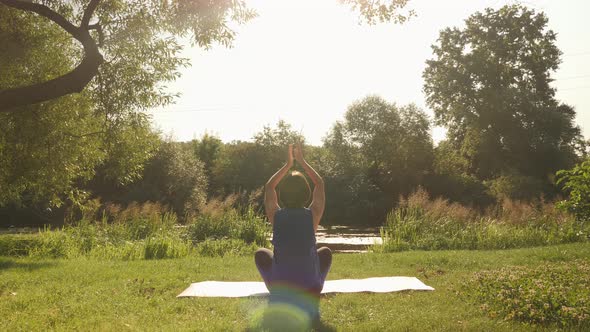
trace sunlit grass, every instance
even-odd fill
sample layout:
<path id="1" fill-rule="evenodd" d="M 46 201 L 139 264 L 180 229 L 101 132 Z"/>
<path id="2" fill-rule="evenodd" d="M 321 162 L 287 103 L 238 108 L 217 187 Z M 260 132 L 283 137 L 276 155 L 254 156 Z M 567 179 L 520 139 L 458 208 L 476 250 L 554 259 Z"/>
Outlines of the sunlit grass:
<path id="1" fill-rule="evenodd" d="M 62 259 L 0 258 L 0 331 L 27 330 L 135 330 L 140 331 L 171 330 L 243 330 L 249 325 L 253 315 L 265 305 L 265 299 L 179 298 L 175 297 L 192 282 L 207 280 L 260 280 L 251 256 L 202 257 L 190 256 L 176 259 L 123 261 L 88 258 Z M 567 245 L 498 251 L 416 251 L 386 254 L 336 254 L 329 279 L 400 275 L 415 276 L 436 289 L 434 292 L 407 292 L 383 294 L 341 294 L 325 296 L 321 301 L 322 319 L 325 325 L 344 331 L 365 331 L 369 330 L 410 331 L 440 330 L 445 331 L 511 331 L 542 330 L 546 327 L 530 326 L 514 321 L 489 318 L 464 285 L 479 271 L 497 269 L 508 266 L 522 266 L 530 269 L 559 262 L 590 261 L 590 244 L 571 244 Z M 547 330 L 555 330 L 555 326 L 549 325 Z"/>
<path id="2" fill-rule="evenodd" d="M 92 219 L 93 214 L 83 216 L 83 219 L 59 229 L 44 229 L 32 234 L 12 234 L 0 235 L 0 256 L 27 256 L 41 258 L 66 258 L 89 257 L 104 259 L 120 259 L 127 260 L 177 258 L 195 255 L 216 256 L 249 254 L 254 252 L 258 246 L 268 246 L 269 225 L 250 207 L 240 209 L 231 207 L 212 209 L 187 219 L 185 224 L 179 224 L 175 214 L 166 211 L 161 205 L 147 203 L 142 205 L 134 204 L 125 209 L 112 205 L 107 207 L 99 219 Z"/>

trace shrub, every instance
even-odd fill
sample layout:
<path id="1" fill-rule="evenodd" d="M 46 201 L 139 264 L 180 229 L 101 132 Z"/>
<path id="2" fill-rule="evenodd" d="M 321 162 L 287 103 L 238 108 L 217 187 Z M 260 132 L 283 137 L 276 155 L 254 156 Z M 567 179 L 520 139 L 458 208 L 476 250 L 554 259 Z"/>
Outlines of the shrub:
<path id="1" fill-rule="evenodd" d="M 212 257 L 230 255 L 253 255 L 258 248 L 255 244 L 251 243 L 249 244 L 241 240 L 237 239 L 224 239 L 218 240 L 208 239 L 196 245 L 196 251 L 199 255 Z"/>
<path id="2" fill-rule="evenodd" d="M 587 221 L 590 220 L 590 159 L 589 159 L 570 170 L 564 170 L 557 172 L 558 179 L 558 183 L 563 184 L 565 190 L 569 191 L 569 196 L 567 200 L 562 201 L 558 203 L 558 207 L 569 212 L 574 214 L 578 219 Z"/>
<path id="3" fill-rule="evenodd" d="M 154 259 L 175 258 L 184 257 L 189 255 L 191 251 L 190 245 L 184 242 L 177 238 L 167 237 L 161 237 L 157 238 L 151 238 L 144 242 L 144 252 L 143 259 Z"/>
<path id="4" fill-rule="evenodd" d="M 29 252 L 29 256 L 43 258 L 64 258 L 70 256 L 75 256 L 77 253 L 72 245 L 76 241 L 69 238 L 67 233 L 56 231 L 45 230 L 40 237 L 38 245 L 30 247 Z"/>
<path id="5" fill-rule="evenodd" d="M 269 226 L 262 217 L 257 214 L 251 206 L 241 210 L 238 208 L 230 208 L 226 203 L 211 203 L 204 209 L 202 213 L 191 220 L 187 230 L 187 236 L 194 244 L 209 239 L 239 239 L 248 243 L 254 243 L 260 246 L 264 246 L 268 245 Z"/>
<path id="6" fill-rule="evenodd" d="M 31 234 L 7 234 L 0 236 L 0 256 L 28 256 L 31 248 L 35 247 L 40 246 L 40 240 L 38 236 Z"/>
<path id="7" fill-rule="evenodd" d="M 468 286 L 473 296 L 481 305 L 482 310 L 492 317 L 501 317 L 528 323 L 545 325 L 555 324 L 561 327 L 585 329 L 590 328 L 590 276 L 590 262 L 577 260 L 572 262 L 552 264 L 534 268 L 524 267 L 506 267 L 498 270 L 481 272 L 476 273 Z"/>
<path id="8" fill-rule="evenodd" d="M 387 252 L 414 249 L 430 250 L 453 249 L 502 249 L 584 241 L 589 240 L 590 225 L 579 222 L 569 214 L 557 210 L 554 205 L 540 202 L 536 205 L 506 200 L 500 205 L 483 215 L 476 210 L 441 199 L 431 200 L 425 191 L 420 190 L 400 201 L 398 208 L 388 215 L 385 226 L 380 230 L 384 245 L 374 247 L 374 250 Z"/>
<path id="9" fill-rule="evenodd" d="M 513 174 L 503 175 L 492 180 L 484 182 L 489 189 L 490 193 L 498 200 L 500 201 L 504 199 L 517 200 L 529 200 L 534 197 L 535 197 L 541 192 L 548 192 L 547 188 L 544 188 L 545 184 L 544 182 L 534 177 L 522 175 L 515 172 Z"/>
<path id="10" fill-rule="evenodd" d="M 151 201 L 162 202 L 171 208 L 179 217 L 183 218 L 187 215 L 195 214 L 200 206 L 205 202 L 207 190 L 207 181 L 203 163 L 188 149 L 177 143 L 165 142 L 160 147 L 153 158 L 146 164 L 142 180 L 133 184 L 125 200 L 142 202 Z"/>
<path id="11" fill-rule="evenodd" d="M 0 255 L 63 258 L 85 256 L 98 258 L 131 260 L 138 259 L 158 259 L 184 257 L 194 253 L 218 256 L 228 254 L 251 254 L 258 246 L 268 246 L 268 224 L 250 206 L 242 210 L 232 208 L 228 204 L 223 207 L 209 208 L 209 212 L 193 218 L 188 226 L 178 225 L 176 215 L 170 212 L 160 205 L 147 202 L 142 204 L 133 203 L 126 208 L 111 204 L 104 207 L 101 218 L 97 220 L 83 219 L 65 226 L 57 230 L 44 229 L 35 234 L 19 235 L 0 235 Z M 96 217 L 96 213 L 89 213 L 86 217 Z"/>

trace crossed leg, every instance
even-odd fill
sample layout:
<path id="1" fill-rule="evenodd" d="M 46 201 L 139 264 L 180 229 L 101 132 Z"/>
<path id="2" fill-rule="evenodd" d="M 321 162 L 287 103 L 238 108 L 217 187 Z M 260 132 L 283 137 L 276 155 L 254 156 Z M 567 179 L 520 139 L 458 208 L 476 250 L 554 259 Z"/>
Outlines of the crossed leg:
<path id="1" fill-rule="evenodd" d="M 318 255 L 319 259 L 319 262 L 320 276 L 322 284 L 322 288 L 325 280 L 330 269 L 332 262 L 332 254 L 331 250 L 327 247 L 322 247 L 318 249 L 317 250 Z"/>
<path id="2" fill-rule="evenodd" d="M 270 286 L 272 269 L 273 253 L 272 251 L 266 248 L 261 248 L 256 251 L 255 256 L 255 262 L 259 272 L 263 279 L 268 290 L 270 291 Z"/>
<path id="3" fill-rule="evenodd" d="M 268 290 L 270 290 L 271 276 L 272 270 L 273 252 L 266 248 L 261 248 L 256 251 L 255 256 L 255 262 L 259 272 L 263 279 Z M 325 280 L 328 273 L 330 269 L 332 262 L 332 254 L 331 250 L 327 247 L 322 247 L 317 250 L 319 261 L 319 269 L 322 285 Z"/>

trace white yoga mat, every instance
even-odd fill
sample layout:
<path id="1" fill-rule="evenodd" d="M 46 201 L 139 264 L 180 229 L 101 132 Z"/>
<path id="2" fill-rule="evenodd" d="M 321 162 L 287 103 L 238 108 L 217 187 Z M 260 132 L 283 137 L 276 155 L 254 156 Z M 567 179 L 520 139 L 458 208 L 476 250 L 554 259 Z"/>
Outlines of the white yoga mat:
<path id="1" fill-rule="evenodd" d="M 324 285 L 322 293 L 339 293 L 368 292 L 383 293 L 400 291 L 405 290 L 427 290 L 431 291 L 435 289 L 426 285 L 418 279 L 414 277 L 375 277 L 377 278 L 355 279 L 327 280 Z M 259 296 L 268 295 L 269 293 L 263 282 L 234 282 L 212 281 L 202 281 L 204 282 L 193 283 L 177 297 L 238 297 Z"/>

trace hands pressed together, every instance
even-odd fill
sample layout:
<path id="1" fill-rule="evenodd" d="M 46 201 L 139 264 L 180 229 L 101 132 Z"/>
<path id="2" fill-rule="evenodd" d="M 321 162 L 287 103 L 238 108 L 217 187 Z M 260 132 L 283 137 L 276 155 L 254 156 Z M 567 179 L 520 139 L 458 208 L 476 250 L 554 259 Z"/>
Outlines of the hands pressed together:
<path id="1" fill-rule="evenodd" d="M 298 143 L 294 144 L 289 144 L 288 149 L 287 166 L 292 167 L 295 161 L 302 165 L 304 164 L 304 160 L 301 143 Z"/>
<path id="2" fill-rule="evenodd" d="M 314 231 L 317 229 L 324 211 L 325 203 L 325 199 L 324 184 L 323 180 L 320 176 L 305 160 L 303 156 L 302 145 L 300 142 L 295 144 L 289 144 L 286 164 L 273 175 L 267 182 L 265 186 L 265 208 L 267 216 L 271 224 L 274 223 L 274 214 L 279 208 L 277 196 L 275 189 L 278 184 L 281 180 L 289 171 L 296 161 L 303 169 L 312 181 L 314 185 L 312 196 L 312 201 L 309 207 L 312 211 L 314 223 Z"/>

